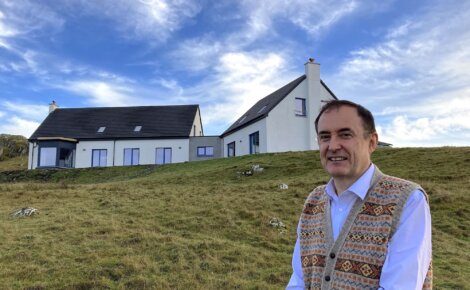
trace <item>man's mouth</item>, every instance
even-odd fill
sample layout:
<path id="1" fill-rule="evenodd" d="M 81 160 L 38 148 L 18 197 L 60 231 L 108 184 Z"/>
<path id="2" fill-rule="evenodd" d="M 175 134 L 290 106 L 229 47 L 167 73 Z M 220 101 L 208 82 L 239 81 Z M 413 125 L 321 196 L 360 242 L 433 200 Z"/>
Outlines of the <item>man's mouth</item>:
<path id="1" fill-rule="evenodd" d="M 347 160 L 347 157 L 341 156 L 336 156 L 332 157 L 328 157 L 328 160 L 331 161 L 335 162 L 338 161 L 342 161 Z"/>

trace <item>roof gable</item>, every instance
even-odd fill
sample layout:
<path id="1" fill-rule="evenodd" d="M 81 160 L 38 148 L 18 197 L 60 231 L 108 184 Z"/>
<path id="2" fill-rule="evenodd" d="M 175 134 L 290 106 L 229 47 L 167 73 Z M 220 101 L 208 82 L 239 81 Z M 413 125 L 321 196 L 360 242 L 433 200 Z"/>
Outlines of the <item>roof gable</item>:
<path id="1" fill-rule="evenodd" d="M 223 137 L 246 126 L 266 117 L 271 110 L 278 104 L 291 92 L 306 78 L 305 74 L 296 79 L 272 93 L 260 100 L 253 106 L 234 123 L 220 136 Z"/>
<path id="2" fill-rule="evenodd" d="M 50 113 L 29 139 L 35 139 L 43 137 L 62 137 L 80 139 L 103 139 L 126 138 L 143 138 L 188 137 L 190 133 L 199 105 L 183 105 L 181 106 L 155 106 L 121 107 L 83 108 L 57 109 Z M 136 126 L 142 126 L 141 130 L 137 132 L 134 130 Z M 98 130 L 101 127 L 106 127 L 104 131 L 99 134 Z"/>

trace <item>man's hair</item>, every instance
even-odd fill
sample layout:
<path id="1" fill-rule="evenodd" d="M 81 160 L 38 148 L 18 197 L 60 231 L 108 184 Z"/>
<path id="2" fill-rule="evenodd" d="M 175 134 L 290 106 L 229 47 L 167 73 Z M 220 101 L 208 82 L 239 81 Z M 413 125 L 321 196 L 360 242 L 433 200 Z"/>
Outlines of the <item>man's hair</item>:
<path id="1" fill-rule="evenodd" d="M 346 100 L 333 100 L 326 103 L 321 109 L 315 121 L 315 129 L 318 134 L 318 123 L 320 118 L 323 113 L 332 109 L 339 109 L 340 107 L 347 106 L 355 108 L 358 114 L 362 121 L 363 127 L 367 135 L 371 133 L 376 133 L 374 118 L 371 112 L 364 107 L 356 103 Z"/>

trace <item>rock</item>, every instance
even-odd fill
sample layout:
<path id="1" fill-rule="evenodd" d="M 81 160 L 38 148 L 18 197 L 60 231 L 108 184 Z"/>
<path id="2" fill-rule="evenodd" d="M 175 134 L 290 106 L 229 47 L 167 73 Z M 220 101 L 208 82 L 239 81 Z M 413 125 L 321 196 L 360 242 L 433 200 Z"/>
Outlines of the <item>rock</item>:
<path id="1" fill-rule="evenodd" d="M 288 189 L 288 185 L 284 183 L 283 183 L 279 185 L 279 189 L 283 190 L 287 190 Z"/>
<path id="2" fill-rule="evenodd" d="M 280 233 L 285 233 L 286 229 L 286 227 L 284 223 L 278 218 L 277 217 L 273 217 L 269 222 L 269 224 L 273 227 L 278 229 Z"/>
<path id="3" fill-rule="evenodd" d="M 37 209 L 30 207 L 26 207 L 18 210 L 15 210 L 12 214 L 11 212 L 11 216 L 16 218 L 17 217 L 24 217 L 33 215 L 38 214 L 39 214 L 39 211 Z"/>
<path id="4" fill-rule="evenodd" d="M 264 168 L 260 167 L 260 165 L 258 164 L 254 165 L 252 165 L 251 170 L 255 173 L 259 173 L 263 172 Z"/>

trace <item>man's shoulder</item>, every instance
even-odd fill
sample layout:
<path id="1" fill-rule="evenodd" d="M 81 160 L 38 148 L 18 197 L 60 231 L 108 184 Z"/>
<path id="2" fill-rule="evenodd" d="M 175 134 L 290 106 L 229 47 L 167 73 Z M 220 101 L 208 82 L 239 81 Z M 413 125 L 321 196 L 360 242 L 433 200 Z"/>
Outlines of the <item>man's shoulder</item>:
<path id="1" fill-rule="evenodd" d="M 378 184 L 382 186 L 388 187 L 392 186 L 393 187 L 401 187 L 412 188 L 416 189 L 421 187 L 420 185 L 412 181 L 401 178 L 398 177 L 385 174 L 382 174 L 382 175 L 379 180 Z"/>
<path id="2" fill-rule="evenodd" d="M 318 186 L 312 190 L 309 194 L 307 198 L 307 202 L 309 201 L 313 201 L 323 199 L 321 198 L 326 197 L 326 193 L 325 188 L 326 188 L 326 184 Z"/>

